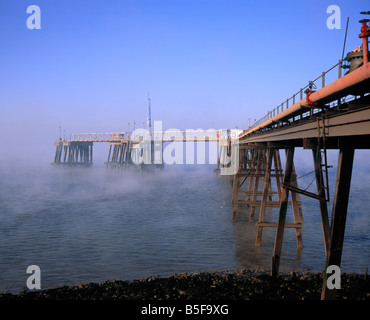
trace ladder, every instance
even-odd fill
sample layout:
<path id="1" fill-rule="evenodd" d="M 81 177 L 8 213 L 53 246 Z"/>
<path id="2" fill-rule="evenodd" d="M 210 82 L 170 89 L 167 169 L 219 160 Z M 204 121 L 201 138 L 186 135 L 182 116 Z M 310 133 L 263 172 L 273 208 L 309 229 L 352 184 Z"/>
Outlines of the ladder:
<path id="1" fill-rule="evenodd" d="M 325 201 L 330 202 L 329 186 L 328 169 L 332 166 L 328 166 L 327 161 L 326 138 L 327 133 L 325 123 L 325 117 L 320 115 L 317 119 L 318 141 L 317 148 L 319 159 L 319 167 L 320 187 L 324 189 L 325 193 Z"/>

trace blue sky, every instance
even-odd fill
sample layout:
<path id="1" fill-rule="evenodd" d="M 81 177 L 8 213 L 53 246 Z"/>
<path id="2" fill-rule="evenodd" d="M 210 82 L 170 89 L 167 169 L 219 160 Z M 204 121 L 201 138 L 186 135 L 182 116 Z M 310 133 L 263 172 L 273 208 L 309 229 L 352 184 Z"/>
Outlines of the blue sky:
<path id="1" fill-rule="evenodd" d="M 360 45 L 358 20 L 362 18 L 359 12 L 370 9 L 368 1 L 279 1 L 193 0 L 104 0 L 47 0 L 0 0 L 0 71 L 0 145 L 3 158 L 16 151 L 12 146 L 15 141 L 29 151 L 40 149 L 39 154 L 47 150 L 51 155 L 54 151 L 52 144 L 59 135 L 59 126 L 69 134 L 76 132 L 103 132 L 126 131 L 129 123 L 141 127 L 147 116 L 147 92 L 150 92 L 152 104 L 152 120 L 163 120 L 163 128 L 192 129 L 248 128 L 248 118 L 257 119 L 289 97 L 301 87 L 337 62 L 342 53 L 346 19 L 350 17 L 346 48 L 346 52 Z M 41 8 L 41 30 L 30 30 L 26 28 L 27 7 L 34 4 Z M 327 7 L 334 4 L 341 8 L 341 30 L 327 29 Z"/>

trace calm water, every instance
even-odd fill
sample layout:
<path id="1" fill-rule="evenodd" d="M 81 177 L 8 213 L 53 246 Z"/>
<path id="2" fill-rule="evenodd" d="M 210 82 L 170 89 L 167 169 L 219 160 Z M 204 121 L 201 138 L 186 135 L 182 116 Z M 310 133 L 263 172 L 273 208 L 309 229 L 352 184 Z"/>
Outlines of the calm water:
<path id="1" fill-rule="evenodd" d="M 41 289 L 87 282 L 99 282 L 108 279 L 119 279 L 126 280 L 154 275 L 166 276 L 174 273 L 225 270 L 231 271 L 244 268 L 270 268 L 275 232 L 275 228 L 264 228 L 261 248 L 254 246 L 256 231 L 255 223 L 250 223 L 246 209 L 241 207 L 236 223 L 232 224 L 231 193 L 229 178 L 217 176 L 213 173 L 214 166 L 167 166 L 164 170 L 151 173 L 119 172 L 100 166 L 87 169 L 53 167 L 49 165 L 37 165 L 9 164 L 2 162 L 0 168 L 0 291 L 20 292 L 26 285 L 26 267 L 35 264 L 41 268 Z M 353 181 L 342 264 L 342 271 L 354 271 L 363 273 L 370 262 L 370 238 L 368 231 L 370 220 L 367 197 L 370 179 L 355 171 Z M 308 198 L 303 198 L 304 225 L 302 231 L 304 249 L 297 250 L 294 229 L 287 229 L 284 238 L 281 271 L 297 270 L 322 271 L 325 261 L 320 219 L 317 202 Z M 277 221 L 276 209 L 267 213 L 266 220 Z M 303 185 L 311 183 L 313 175 L 298 180 Z"/>

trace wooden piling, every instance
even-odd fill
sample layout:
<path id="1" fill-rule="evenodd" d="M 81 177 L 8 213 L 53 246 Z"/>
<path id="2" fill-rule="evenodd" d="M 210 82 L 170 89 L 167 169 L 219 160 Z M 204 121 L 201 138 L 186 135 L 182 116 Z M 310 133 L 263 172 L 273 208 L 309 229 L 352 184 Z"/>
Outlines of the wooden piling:
<path id="1" fill-rule="evenodd" d="M 270 148 L 267 151 L 267 157 L 266 172 L 264 181 L 264 185 L 262 195 L 260 211 L 259 218 L 259 222 L 263 222 L 264 220 L 266 204 L 270 189 L 270 178 L 272 163 L 272 159 L 274 154 L 274 150 Z M 256 246 L 260 246 L 262 235 L 263 228 L 261 224 L 257 230 L 257 235 L 255 244 Z"/>
<path id="2" fill-rule="evenodd" d="M 265 151 L 266 150 L 258 150 L 258 152 L 256 168 L 255 173 L 256 171 L 256 175 L 254 178 L 254 186 L 253 191 L 252 202 L 255 203 L 257 202 L 257 195 L 258 191 L 259 181 L 260 176 L 257 174 L 260 173 L 262 167 L 263 155 Z M 252 221 L 254 220 L 255 208 L 257 206 L 250 204 L 250 221 Z"/>
<path id="3" fill-rule="evenodd" d="M 257 230 L 257 235 L 255 243 L 256 247 L 261 245 L 262 233 L 264 227 L 277 227 L 278 223 L 276 222 L 265 222 L 265 212 L 267 207 L 280 207 L 282 199 L 282 185 L 281 178 L 283 177 L 282 172 L 279 149 L 273 148 L 274 147 L 268 149 L 265 169 L 264 184 L 261 201 L 260 202 L 260 211 L 258 221 L 256 222 Z M 294 223 L 285 223 L 285 227 L 295 228 L 297 243 L 297 247 L 299 248 L 303 247 L 302 243 L 301 228 L 303 219 L 300 218 L 301 212 L 301 203 L 299 198 L 296 193 L 292 192 L 292 202 L 287 201 L 287 205 L 292 205 Z M 294 168 L 294 163 L 292 166 L 292 171 L 290 183 L 293 185 L 297 186 L 297 179 Z M 276 191 L 272 191 L 272 179 L 273 175 L 276 179 Z M 276 193 L 278 197 L 278 201 L 273 201 L 273 197 Z M 274 168 L 272 168 L 272 164 L 274 164 Z"/>
<path id="4" fill-rule="evenodd" d="M 287 207 L 288 203 L 289 190 L 283 187 L 282 194 L 282 198 L 280 204 L 278 222 L 276 233 L 274 248 L 273 256 L 272 260 L 271 273 L 272 276 L 276 276 L 278 273 L 281 253 L 283 237 L 285 224 Z M 293 167 L 294 147 L 290 147 L 286 149 L 286 161 L 284 175 L 284 183 L 289 184 L 291 180 L 292 171 Z"/>

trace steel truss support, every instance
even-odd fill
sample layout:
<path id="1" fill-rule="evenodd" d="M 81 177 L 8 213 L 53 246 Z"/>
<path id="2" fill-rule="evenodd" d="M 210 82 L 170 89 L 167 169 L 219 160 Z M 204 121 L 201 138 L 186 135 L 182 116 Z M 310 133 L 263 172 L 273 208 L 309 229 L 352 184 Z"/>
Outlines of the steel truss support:
<path id="1" fill-rule="evenodd" d="M 328 266 L 333 265 L 340 267 L 345 229 L 351 180 L 354 156 L 354 148 L 348 148 L 346 149 L 340 149 L 338 163 L 335 191 L 332 212 L 330 236 L 330 247 L 326 259 L 326 265 L 324 273 L 324 278 L 321 299 L 326 300 L 335 299 L 336 295 L 336 289 L 327 289 L 327 275 L 326 271 Z"/>

